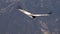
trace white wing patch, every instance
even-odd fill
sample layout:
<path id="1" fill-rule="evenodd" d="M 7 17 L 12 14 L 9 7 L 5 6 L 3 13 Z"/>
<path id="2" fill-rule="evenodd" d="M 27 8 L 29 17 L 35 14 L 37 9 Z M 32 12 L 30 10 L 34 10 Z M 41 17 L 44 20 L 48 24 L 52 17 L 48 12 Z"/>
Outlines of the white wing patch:
<path id="1" fill-rule="evenodd" d="M 49 16 L 49 14 L 32 14 L 32 16 Z"/>
<path id="2" fill-rule="evenodd" d="M 19 9 L 21 12 L 27 15 L 31 15 L 32 14 L 24 10 L 20 9 Z"/>

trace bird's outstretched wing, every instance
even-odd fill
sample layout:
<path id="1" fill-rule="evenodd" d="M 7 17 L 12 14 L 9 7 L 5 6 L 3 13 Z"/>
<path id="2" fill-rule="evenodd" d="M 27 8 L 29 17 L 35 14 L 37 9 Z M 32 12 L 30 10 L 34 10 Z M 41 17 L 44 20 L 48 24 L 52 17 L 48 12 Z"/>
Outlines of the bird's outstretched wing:
<path id="1" fill-rule="evenodd" d="M 31 13 L 26 11 L 27 10 L 21 9 L 19 9 L 19 11 L 27 15 L 31 15 Z"/>
<path id="2" fill-rule="evenodd" d="M 32 14 L 32 16 L 49 16 L 49 14 Z"/>

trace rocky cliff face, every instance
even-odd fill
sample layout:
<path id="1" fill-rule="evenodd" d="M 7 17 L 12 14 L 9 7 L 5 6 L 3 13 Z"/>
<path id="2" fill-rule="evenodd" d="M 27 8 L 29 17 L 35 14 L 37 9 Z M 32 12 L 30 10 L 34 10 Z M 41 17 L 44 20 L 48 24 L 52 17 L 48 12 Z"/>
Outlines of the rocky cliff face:
<path id="1" fill-rule="evenodd" d="M 60 0 L 0 0 L 0 34 L 6 34 L 4 33 L 9 34 L 59 34 L 60 30 L 60 14 L 59 16 L 60 12 Z M 47 13 L 51 11 L 53 14 L 51 16 L 47 17 L 38 17 L 34 19 L 32 19 L 26 16 L 20 12 L 19 12 L 18 8 L 19 6 L 23 7 L 25 9 L 30 12 L 35 13 Z"/>

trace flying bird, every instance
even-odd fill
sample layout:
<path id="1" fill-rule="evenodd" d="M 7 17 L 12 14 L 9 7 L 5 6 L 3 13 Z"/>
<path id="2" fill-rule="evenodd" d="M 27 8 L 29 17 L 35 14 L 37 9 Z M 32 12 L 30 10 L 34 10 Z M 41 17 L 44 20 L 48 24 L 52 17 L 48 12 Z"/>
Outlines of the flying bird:
<path id="1" fill-rule="evenodd" d="M 30 17 L 31 18 L 36 18 L 36 16 L 50 16 L 51 13 L 52 15 L 52 12 L 50 12 L 46 14 L 34 14 L 27 11 L 20 7 L 19 8 L 18 10 L 23 13 Z"/>

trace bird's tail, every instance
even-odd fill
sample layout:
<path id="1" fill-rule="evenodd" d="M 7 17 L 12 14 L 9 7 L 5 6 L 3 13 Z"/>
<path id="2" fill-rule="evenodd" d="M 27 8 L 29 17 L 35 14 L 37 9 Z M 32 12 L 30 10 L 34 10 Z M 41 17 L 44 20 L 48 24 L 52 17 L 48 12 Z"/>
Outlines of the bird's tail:
<path id="1" fill-rule="evenodd" d="M 36 16 L 28 16 L 31 18 L 36 18 Z"/>

